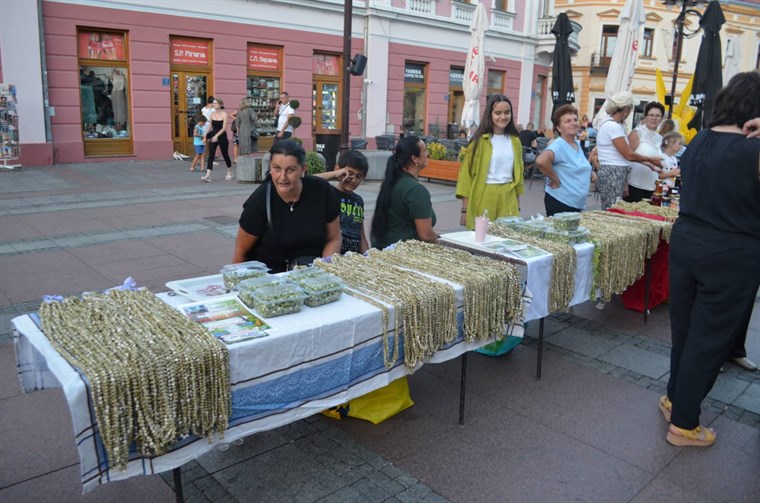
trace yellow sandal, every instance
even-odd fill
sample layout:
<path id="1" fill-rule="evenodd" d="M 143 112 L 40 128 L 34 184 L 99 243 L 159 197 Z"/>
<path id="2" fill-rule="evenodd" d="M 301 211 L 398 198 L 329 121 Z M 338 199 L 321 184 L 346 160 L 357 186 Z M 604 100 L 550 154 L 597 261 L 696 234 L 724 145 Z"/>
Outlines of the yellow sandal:
<path id="1" fill-rule="evenodd" d="M 692 430 L 688 430 L 677 427 L 671 424 L 666 439 L 671 445 L 678 446 L 685 446 L 706 447 L 710 446 L 715 442 L 716 437 L 712 429 L 699 426 Z"/>
<path id="2" fill-rule="evenodd" d="M 660 396 L 658 407 L 666 421 L 670 424 L 670 420 L 672 411 L 672 402 L 668 399 L 667 395 Z"/>

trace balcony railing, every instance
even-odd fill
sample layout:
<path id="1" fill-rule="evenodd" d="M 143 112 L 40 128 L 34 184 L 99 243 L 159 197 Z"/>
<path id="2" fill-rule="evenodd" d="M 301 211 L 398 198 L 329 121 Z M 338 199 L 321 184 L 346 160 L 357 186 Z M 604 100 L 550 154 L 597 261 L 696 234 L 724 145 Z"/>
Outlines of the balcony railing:
<path id="1" fill-rule="evenodd" d="M 465 24 L 469 25 L 472 21 L 476 5 L 471 4 L 458 1 L 454 1 L 452 4 L 452 17 L 454 21 Z"/>
<path id="2" fill-rule="evenodd" d="M 552 17 L 548 17 L 540 18 L 538 24 L 539 51 L 552 53 L 555 43 L 555 38 L 551 31 L 556 21 L 556 16 Z M 571 24 L 573 27 L 573 32 L 569 38 L 569 46 L 572 53 L 574 54 L 578 52 L 580 48 L 579 39 L 579 34 L 583 26 L 576 22 L 571 20 Z"/>
<path id="3" fill-rule="evenodd" d="M 491 10 L 491 28 L 500 31 L 506 30 L 511 31 L 513 30 L 513 25 L 516 14 L 497 10 Z"/>
<path id="4" fill-rule="evenodd" d="M 407 3 L 408 10 L 416 14 L 427 15 L 435 14 L 434 10 L 435 6 L 435 0 L 409 0 Z"/>
<path id="5" fill-rule="evenodd" d="M 591 54 L 590 71 L 593 75 L 593 73 L 607 74 L 608 73 L 611 60 L 611 57 L 605 56 L 599 53 L 595 52 Z"/>

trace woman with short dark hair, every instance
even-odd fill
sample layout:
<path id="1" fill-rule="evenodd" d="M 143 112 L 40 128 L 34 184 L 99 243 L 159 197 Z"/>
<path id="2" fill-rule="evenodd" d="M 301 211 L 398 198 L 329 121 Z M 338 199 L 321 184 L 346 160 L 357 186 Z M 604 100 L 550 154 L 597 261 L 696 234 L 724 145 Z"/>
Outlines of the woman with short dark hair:
<path id="1" fill-rule="evenodd" d="M 370 239 L 373 247 L 382 248 L 399 241 L 413 239 L 435 243 L 439 235 L 433 230 L 436 220 L 429 191 L 418 180 L 419 172 L 427 165 L 428 157 L 425 143 L 417 136 L 407 135 L 397 145 L 394 153 L 388 160 L 385 174 L 376 203 L 371 229 Z"/>
<path id="2" fill-rule="evenodd" d="M 638 125 L 628 136 L 628 142 L 631 149 L 635 152 L 644 155 L 662 157 L 662 136 L 657 131 L 665 112 L 665 107 L 657 101 L 651 101 L 645 106 L 643 123 Z M 630 202 L 637 202 L 651 197 L 656 187 L 659 170 L 652 169 L 651 165 L 631 161 L 631 169 L 628 174 L 627 181 L 629 188 L 625 201 Z"/>
<path id="3" fill-rule="evenodd" d="M 666 441 L 679 446 L 708 446 L 715 442 L 715 432 L 700 425 L 700 404 L 714 384 L 722 364 L 747 327 L 760 281 L 760 138 L 753 138 L 748 126 L 760 127 L 760 72 L 739 73 L 716 95 L 710 127 L 699 132 L 681 157 L 681 175 L 683 183 L 680 199 L 679 217 L 672 229 L 669 260 L 671 337 L 672 341 L 670 372 L 666 395 L 660 398 L 659 408 L 670 424 Z"/>
<path id="4" fill-rule="evenodd" d="M 306 175 L 305 151 L 301 145 L 291 140 L 284 140 L 275 143 L 270 151 L 270 178 L 255 191 L 244 204 L 234 250 L 233 263 L 255 260 L 265 263 L 272 272 L 281 272 L 298 265 L 308 265 L 315 257 L 326 257 L 341 252 L 341 233 L 339 225 L 339 209 L 334 191 L 328 182 L 319 178 Z"/>
<path id="5" fill-rule="evenodd" d="M 552 115 L 552 121 L 557 138 L 540 154 L 536 161 L 536 166 L 546 177 L 545 195 L 544 199 L 546 215 L 550 216 L 562 212 L 579 212 L 584 210 L 589 191 L 589 182 L 596 179 L 592 174 L 592 169 L 582 150 L 580 143 L 576 138 L 580 125 L 578 121 L 578 110 L 568 103 L 557 108 Z"/>

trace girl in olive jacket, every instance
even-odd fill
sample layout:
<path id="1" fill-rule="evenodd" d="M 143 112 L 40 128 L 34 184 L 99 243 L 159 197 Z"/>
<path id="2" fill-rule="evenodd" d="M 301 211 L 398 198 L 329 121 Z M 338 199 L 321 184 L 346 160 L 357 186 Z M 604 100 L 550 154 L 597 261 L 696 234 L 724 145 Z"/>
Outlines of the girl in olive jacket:
<path id="1" fill-rule="evenodd" d="M 506 216 L 519 216 L 519 197 L 524 191 L 522 146 L 512 116 L 512 104 L 506 96 L 499 94 L 493 94 L 489 98 L 480 124 L 467 147 L 458 176 L 456 191 L 456 197 L 462 200 L 460 224 L 474 230 L 474 219 L 488 209 L 488 215 L 491 220 Z"/>

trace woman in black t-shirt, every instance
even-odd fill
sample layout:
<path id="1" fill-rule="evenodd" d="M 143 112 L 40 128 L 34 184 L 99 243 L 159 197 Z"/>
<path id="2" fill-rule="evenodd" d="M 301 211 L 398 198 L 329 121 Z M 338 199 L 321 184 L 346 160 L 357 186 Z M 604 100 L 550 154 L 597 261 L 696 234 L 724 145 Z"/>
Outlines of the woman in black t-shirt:
<path id="1" fill-rule="evenodd" d="M 240 218 L 233 259 L 233 264 L 253 259 L 263 262 L 274 272 L 281 272 L 295 265 L 304 265 L 316 257 L 326 257 L 341 252 L 341 233 L 339 223 L 339 209 L 334 191 L 328 182 L 312 176 L 305 176 L 305 151 L 298 143 L 291 141 L 280 141 L 271 148 L 270 179 L 259 187 L 247 200 Z"/>
<path id="2" fill-rule="evenodd" d="M 715 442 L 715 433 L 700 424 L 701 403 L 715 382 L 722 364 L 746 332 L 760 281 L 760 142 L 749 129 L 760 124 L 760 72 L 738 73 L 714 98 L 709 128 L 701 130 L 691 142 L 681 159 L 681 173 L 683 181 L 678 219 L 672 229 L 669 262 L 671 335 L 672 339 L 670 375 L 666 395 L 660 398 L 659 407 L 670 424 L 666 440 L 677 446 L 708 446 Z"/>

